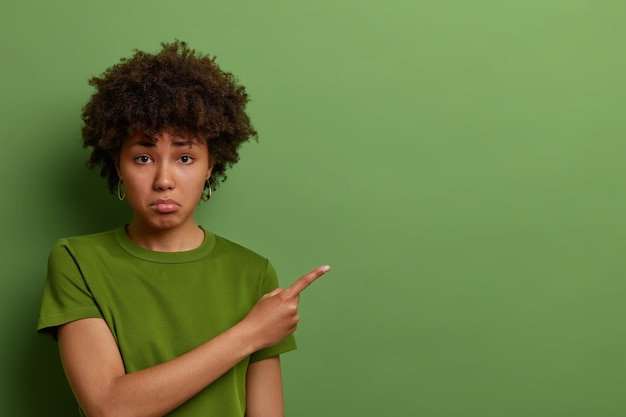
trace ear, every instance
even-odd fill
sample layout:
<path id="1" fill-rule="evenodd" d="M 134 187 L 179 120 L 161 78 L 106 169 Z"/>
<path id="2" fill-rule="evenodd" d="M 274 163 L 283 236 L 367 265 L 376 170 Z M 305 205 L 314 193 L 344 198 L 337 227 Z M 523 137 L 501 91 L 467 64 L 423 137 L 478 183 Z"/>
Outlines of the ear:
<path id="1" fill-rule="evenodd" d="M 207 172 L 206 178 L 207 180 L 211 177 L 213 166 L 214 168 L 214 162 L 211 160 L 209 160 L 209 166 Z M 119 175 L 119 170 L 118 173 Z"/>
<path id="2" fill-rule="evenodd" d="M 113 159 L 116 172 L 119 178 L 121 179 L 122 177 L 120 169 L 120 164 L 119 155 L 116 155 Z"/>

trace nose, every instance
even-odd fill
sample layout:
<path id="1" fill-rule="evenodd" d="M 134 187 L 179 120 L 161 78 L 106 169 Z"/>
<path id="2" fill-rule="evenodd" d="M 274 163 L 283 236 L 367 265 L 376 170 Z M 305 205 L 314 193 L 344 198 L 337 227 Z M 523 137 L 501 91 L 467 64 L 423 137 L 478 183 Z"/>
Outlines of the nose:
<path id="1" fill-rule="evenodd" d="M 153 186 L 155 190 L 161 191 L 170 190 L 175 187 L 175 178 L 173 174 L 172 169 L 167 163 L 158 164 L 155 174 L 154 182 Z"/>

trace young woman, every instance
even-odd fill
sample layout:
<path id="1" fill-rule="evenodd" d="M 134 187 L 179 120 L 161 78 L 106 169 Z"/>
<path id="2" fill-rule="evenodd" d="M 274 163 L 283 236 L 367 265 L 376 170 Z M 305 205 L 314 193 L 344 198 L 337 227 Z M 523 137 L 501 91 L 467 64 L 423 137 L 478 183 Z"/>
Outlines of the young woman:
<path id="1" fill-rule="evenodd" d="M 299 319 L 297 312 L 299 293 L 329 269 L 327 265 L 311 271 L 284 290 L 279 289 L 276 274 L 271 264 L 264 258 L 195 224 L 194 211 L 200 200 L 210 198 L 212 188 L 225 178 L 225 170 L 238 160 L 238 147 L 256 134 L 244 109 L 248 99 L 243 87 L 237 84 L 232 75 L 219 69 L 213 59 L 189 49 L 184 41 L 164 44 L 158 54 L 139 52 L 106 70 L 104 74 L 89 81 L 97 90 L 83 110 L 83 145 L 93 148 L 89 165 L 100 168 L 112 192 L 128 200 L 135 214 L 129 224 L 108 232 L 59 240 L 51 251 L 37 331 L 51 333 L 58 340 L 63 366 L 83 415 L 91 417 L 162 416 L 279 416 L 284 415 L 279 355 L 296 348 L 293 334 Z"/>

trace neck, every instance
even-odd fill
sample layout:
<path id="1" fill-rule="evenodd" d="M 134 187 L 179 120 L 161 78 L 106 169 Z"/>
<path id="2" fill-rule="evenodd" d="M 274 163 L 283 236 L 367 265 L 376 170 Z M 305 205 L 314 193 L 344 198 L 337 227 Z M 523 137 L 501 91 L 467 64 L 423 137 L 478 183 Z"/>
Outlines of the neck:
<path id="1" fill-rule="evenodd" d="M 163 252 L 179 252 L 191 250 L 200 246 L 204 239 L 204 231 L 194 224 L 174 230 L 170 229 L 154 229 L 141 225 L 134 220 L 127 226 L 126 231 L 131 240 L 136 244 L 141 247 L 149 250 Z"/>

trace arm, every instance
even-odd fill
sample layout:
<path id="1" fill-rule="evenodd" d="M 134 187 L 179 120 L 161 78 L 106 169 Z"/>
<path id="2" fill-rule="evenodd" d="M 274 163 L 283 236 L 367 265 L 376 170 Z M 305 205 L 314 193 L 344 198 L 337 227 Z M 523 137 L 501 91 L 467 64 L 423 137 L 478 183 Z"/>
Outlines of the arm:
<path id="1" fill-rule="evenodd" d="M 93 417 L 120 416 L 162 416 L 177 407 L 214 381 L 254 350 L 244 329 L 234 327 L 195 349 L 175 359 L 138 372 L 126 374 L 118 348 L 106 323 L 101 319 L 83 319 L 61 326 L 58 331 L 59 346 L 64 369 L 76 397 L 88 416 Z"/>
<path id="2" fill-rule="evenodd" d="M 260 349 L 274 345 L 288 335 L 295 331 L 299 317 L 297 313 L 300 292 L 329 269 L 321 267 L 305 275 L 285 290 L 278 289 L 263 296 L 242 321 L 228 330 L 194 349 L 174 359 L 140 371 L 126 374 L 117 345 L 105 321 L 101 319 L 82 319 L 60 326 L 58 330 L 59 347 L 64 368 L 70 384 L 79 403 L 88 416 L 93 417 L 160 417 L 176 408 L 213 382 L 247 356 Z"/>
<path id="3" fill-rule="evenodd" d="M 252 363 L 248 367 L 246 382 L 246 417 L 284 417 L 284 411 L 282 381 L 280 362 L 279 356 L 275 356 L 267 359 Z"/>

